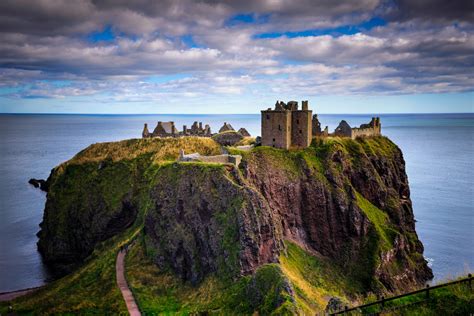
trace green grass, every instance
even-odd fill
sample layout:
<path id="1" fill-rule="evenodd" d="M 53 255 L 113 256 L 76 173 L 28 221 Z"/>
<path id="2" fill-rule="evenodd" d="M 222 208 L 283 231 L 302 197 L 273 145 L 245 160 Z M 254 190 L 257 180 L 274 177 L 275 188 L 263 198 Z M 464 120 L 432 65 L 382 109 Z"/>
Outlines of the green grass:
<path id="1" fill-rule="evenodd" d="M 126 307 L 121 294 L 116 284 L 115 273 L 115 265 L 116 255 L 120 245 L 132 238 L 137 228 L 135 227 L 126 232 L 114 237 L 100 245 L 96 249 L 84 265 L 73 273 L 63 278 L 49 284 L 35 293 L 21 297 L 11 302 L 0 302 L 0 314 L 6 314 L 9 304 L 17 314 L 99 314 L 105 311 L 111 314 L 126 314 Z"/>
<path id="2" fill-rule="evenodd" d="M 334 296 L 341 298 L 347 302 L 348 300 L 347 295 L 356 293 L 360 290 L 353 287 L 353 283 L 343 272 L 343 270 L 326 258 L 311 254 L 293 242 L 285 241 L 286 253 L 282 253 L 280 257 L 280 261 L 283 272 L 291 282 L 295 290 L 298 307 L 306 314 L 313 314 L 323 310 L 327 304 L 328 297 Z"/>
<path id="3" fill-rule="evenodd" d="M 122 160 L 130 160 L 145 155 L 150 156 L 153 162 L 171 161 L 176 160 L 179 154 L 179 150 L 183 149 L 187 154 L 191 153 L 198 152 L 202 155 L 217 155 L 221 153 L 221 147 L 209 137 L 179 137 L 177 138 L 157 138 L 135 139 L 126 140 L 118 142 L 100 143 L 91 145 L 77 154 L 65 164 L 77 163 L 75 164 L 81 164 L 85 162 L 109 160 L 114 162 Z"/>
<path id="4" fill-rule="evenodd" d="M 362 196 L 360 193 L 356 192 L 356 202 L 359 207 L 367 217 L 372 224 L 374 225 L 378 235 L 381 237 L 381 249 L 385 251 L 392 249 L 395 238 L 398 232 L 393 226 L 390 222 L 387 214 L 375 206 Z"/>
<path id="5" fill-rule="evenodd" d="M 378 305 L 367 307 L 362 310 L 363 314 L 376 313 L 382 310 L 389 310 L 383 314 L 392 315 L 413 315 L 426 316 L 435 314 L 438 315 L 471 315 L 474 311 L 474 292 L 469 287 L 467 283 L 457 284 L 441 288 L 430 290 L 429 298 L 427 299 L 426 293 L 420 293 L 393 300 L 385 303 L 384 307 Z"/>
<path id="6" fill-rule="evenodd" d="M 195 286 L 183 281 L 169 272 L 160 270 L 144 252 L 144 242 L 134 244 L 126 259 L 127 278 L 142 312 L 146 314 L 173 314 L 182 315 L 202 313 L 225 315 L 247 315 L 257 312 L 261 315 L 279 314 L 277 315 L 292 314 L 296 309 L 291 297 L 286 290 L 287 280 L 279 266 L 274 264 L 264 265 L 257 270 L 254 276 L 246 276 L 233 280 L 227 280 L 212 274 L 206 277 L 202 282 Z"/>

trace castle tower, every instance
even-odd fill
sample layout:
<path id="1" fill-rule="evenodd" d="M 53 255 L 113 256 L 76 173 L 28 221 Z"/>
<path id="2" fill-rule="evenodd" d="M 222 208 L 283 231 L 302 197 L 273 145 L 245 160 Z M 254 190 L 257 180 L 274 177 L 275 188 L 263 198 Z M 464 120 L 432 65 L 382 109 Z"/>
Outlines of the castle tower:
<path id="1" fill-rule="evenodd" d="M 312 138 L 312 126 L 313 121 L 312 112 L 308 107 L 308 101 L 302 101 L 302 110 L 298 110 L 298 101 L 290 101 L 286 104 L 277 100 L 274 111 L 270 108 L 266 110 L 261 110 L 262 130 L 261 135 L 262 139 L 261 141 L 263 146 L 269 146 L 286 149 L 290 148 L 291 146 L 304 148 L 310 145 Z"/>
<path id="2" fill-rule="evenodd" d="M 261 142 L 263 146 L 269 146 L 279 148 L 288 149 L 291 145 L 291 111 L 283 108 L 281 103 L 277 102 L 274 111 L 270 108 L 266 110 L 261 110 Z"/>
<path id="3" fill-rule="evenodd" d="M 296 109 L 291 111 L 292 126 L 291 131 L 291 145 L 296 147 L 300 147 L 304 148 L 309 146 L 311 142 L 312 136 L 312 111 L 308 109 L 308 101 L 302 101 L 302 109 L 298 110 L 297 102 L 293 108 Z"/>
<path id="4" fill-rule="evenodd" d="M 381 128 L 380 117 L 376 117 L 375 120 L 375 134 L 377 135 L 381 135 Z"/>

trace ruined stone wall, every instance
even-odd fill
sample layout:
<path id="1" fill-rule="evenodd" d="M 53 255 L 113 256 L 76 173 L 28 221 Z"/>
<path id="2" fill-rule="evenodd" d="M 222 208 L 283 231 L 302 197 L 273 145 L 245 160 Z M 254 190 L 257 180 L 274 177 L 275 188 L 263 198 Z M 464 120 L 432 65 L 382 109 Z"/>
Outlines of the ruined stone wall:
<path id="1" fill-rule="evenodd" d="M 308 110 L 302 110 L 298 111 L 291 111 L 292 118 L 291 141 L 291 146 L 300 147 L 304 148 L 309 146 L 311 142 L 312 134 L 312 111 Z"/>
<path id="2" fill-rule="evenodd" d="M 380 126 L 376 126 L 372 128 L 353 128 L 352 131 L 351 138 L 354 139 L 358 137 L 365 137 L 376 136 L 381 134 Z"/>
<path id="3" fill-rule="evenodd" d="M 266 110 L 268 111 L 262 111 L 261 119 L 262 119 L 261 125 L 262 127 L 262 145 L 265 146 L 288 149 L 291 143 L 291 112 L 286 110 L 278 111 Z"/>

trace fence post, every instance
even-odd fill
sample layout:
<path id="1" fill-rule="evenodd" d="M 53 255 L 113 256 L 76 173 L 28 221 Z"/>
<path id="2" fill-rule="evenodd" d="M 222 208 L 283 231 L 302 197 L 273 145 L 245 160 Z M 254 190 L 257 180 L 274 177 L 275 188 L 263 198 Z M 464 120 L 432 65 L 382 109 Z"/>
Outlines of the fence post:
<path id="1" fill-rule="evenodd" d="M 469 272 L 468 276 L 468 280 L 469 288 L 472 292 L 472 276 Z"/>
<path id="2" fill-rule="evenodd" d="M 344 308 L 344 315 L 348 314 L 347 313 L 348 308 L 347 304 Z"/>
<path id="3" fill-rule="evenodd" d="M 383 309 L 385 306 L 385 297 L 383 296 L 381 296 L 381 300 L 380 298 L 382 307 Z"/>
<path id="4" fill-rule="evenodd" d="M 429 299 L 429 289 L 430 287 L 428 283 L 426 286 L 426 299 Z"/>

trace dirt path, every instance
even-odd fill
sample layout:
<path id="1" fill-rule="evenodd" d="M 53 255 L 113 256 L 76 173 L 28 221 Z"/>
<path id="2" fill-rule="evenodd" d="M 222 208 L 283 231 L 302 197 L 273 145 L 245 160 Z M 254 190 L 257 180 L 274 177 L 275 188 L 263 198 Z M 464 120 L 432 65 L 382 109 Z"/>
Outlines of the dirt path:
<path id="1" fill-rule="evenodd" d="M 38 287 L 34 288 L 31 288 L 20 290 L 8 292 L 0 293 L 0 302 L 13 300 L 17 298 L 18 297 L 23 296 L 27 294 L 35 291 L 41 288 L 42 287 Z"/>
<path id="2" fill-rule="evenodd" d="M 131 291 L 128 286 L 127 282 L 125 278 L 125 273 L 124 261 L 126 253 L 125 249 L 118 252 L 116 264 L 116 272 L 117 284 L 121 291 L 123 297 L 127 306 L 128 311 L 131 316 L 140 316 L 141 314 Z"/>

